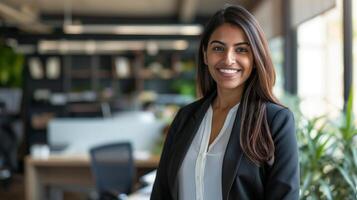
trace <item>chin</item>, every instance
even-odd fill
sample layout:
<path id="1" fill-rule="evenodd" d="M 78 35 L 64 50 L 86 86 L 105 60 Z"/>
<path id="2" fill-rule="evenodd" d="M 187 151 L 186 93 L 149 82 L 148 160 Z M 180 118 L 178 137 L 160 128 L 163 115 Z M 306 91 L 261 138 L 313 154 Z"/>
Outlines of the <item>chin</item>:
<path id="1" fill-rule="evenodd" d="M 233 90 L 241 88 L 243 86 L 240 84 L 222 84 L 218 86 L 222 89 Z"/>

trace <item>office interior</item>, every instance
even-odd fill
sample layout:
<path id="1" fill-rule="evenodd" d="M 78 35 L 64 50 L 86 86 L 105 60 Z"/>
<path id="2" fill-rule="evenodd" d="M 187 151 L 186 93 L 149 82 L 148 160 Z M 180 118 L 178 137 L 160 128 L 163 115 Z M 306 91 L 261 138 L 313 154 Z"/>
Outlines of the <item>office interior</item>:
<path id="1" fill-rule="evenodd" d="M 357 2 L 352 0 L 313 0 L 309 1 L 293 0 L 149 0 L 145 1 L 113 0 L 65 0 L 61 1 L 43 0 L 1 0 L 0 8 L 0 199 L 25 199 L 29 200 L 52 199 L 98 199 L 98 177 L 94 161 L 97 148 L 118 144 L 127 152 L 99 157 L 113 160 L 111 176 L 129 185 L 129 189 L 121 191 L 119 199 L 149 199 L 153 181 L 168 128 L 177 111 L 182 107 L 196 100 L 196 59 L 200 37 L 205 24 L 211 15 L 226 4 L 238 4 L 248 9 L 258 19 L 267 37 L 277 75 L 274 91 L 279 100 L 294 112 L 300 153 L 301 184 L 300 193 L 301 199 L 357 199 L 357 121 L 355 117 L 357 113 L 357 92 Z M 122 159 L 129 164 L 115 171 L 115 159 Z"/>

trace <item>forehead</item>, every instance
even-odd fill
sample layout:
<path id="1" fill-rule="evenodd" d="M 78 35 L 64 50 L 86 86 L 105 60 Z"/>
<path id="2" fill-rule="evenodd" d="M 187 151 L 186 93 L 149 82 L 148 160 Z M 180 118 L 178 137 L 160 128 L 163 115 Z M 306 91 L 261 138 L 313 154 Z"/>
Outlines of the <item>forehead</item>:
<path id="1" fill-rule="evenodd" d="M 232 24 L 226 23 L 224 23 L 215 29 L 211 35 L 209 41 L 210 42 L 214 40 L 222 41 L 223 42 L 228 44 L 228 43 L 247 42 L 248 40 L 245 33 L 244 32 L 240 27 Z"/>

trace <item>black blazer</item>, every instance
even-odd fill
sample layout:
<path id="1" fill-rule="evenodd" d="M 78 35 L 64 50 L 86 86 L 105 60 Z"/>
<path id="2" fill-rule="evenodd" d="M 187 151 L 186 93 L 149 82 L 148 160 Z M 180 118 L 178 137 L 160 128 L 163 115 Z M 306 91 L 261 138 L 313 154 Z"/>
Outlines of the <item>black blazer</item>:
<path id="1" fill-rule="evenodd" d="M 222 171 L 222 196 L 223 200 L 283 200 L 295 200 L 299 199 L 299 173 L 298 150 L 295 132 L 295 127 L 294 118 L 292 112 L 287 109 L 272 103 L 267 103 L 267 117 L 269 126 L 271 131 L 275 146 L 275 156 L 274 163 L 259 167 L 252 163 L 244 154 L 240 146 L 240 129 L 241 107 L 239 106 L 230 138 L 226 150 L 224 157 Z M 178 200 L 178 171 L 205 114 L 215 96 L 214 94 L 209 97 L 204 98 L 186 106 L 180 109 L 171 125 L 167 138 L 165 142 L 153 189 L 151 196 L 151 200 Z"/>

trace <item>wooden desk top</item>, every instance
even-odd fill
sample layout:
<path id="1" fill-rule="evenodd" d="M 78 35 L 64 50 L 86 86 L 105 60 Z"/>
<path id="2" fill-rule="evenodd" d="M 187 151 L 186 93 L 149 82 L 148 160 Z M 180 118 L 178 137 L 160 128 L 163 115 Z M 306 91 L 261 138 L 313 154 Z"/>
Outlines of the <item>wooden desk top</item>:
<path id="1" fill-rule="evenodd" d="M 47 158 L 34 158 L 31 156 L 26 156 L 26 163 L 30 165 L 47 167 L 48 166 L 61 166 L 76 167 L 74 166 L 81 167 L 86 167 L 90 165 L 90 159 L 89 155 L 70 155 L 54 154 L 52 155 L 51 155 Z M 159 165 L 160 156 L 156 155 L 152 155 L 148 158 L 135 158 L 135 166 L 138 168 L 155 168 Z"/>

